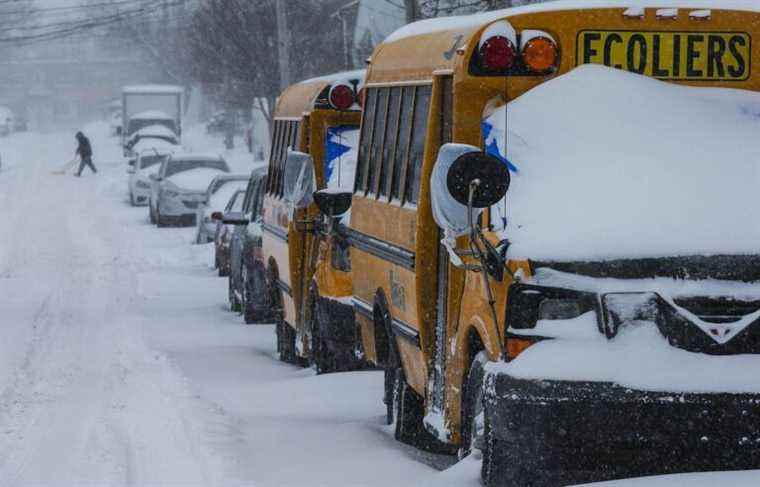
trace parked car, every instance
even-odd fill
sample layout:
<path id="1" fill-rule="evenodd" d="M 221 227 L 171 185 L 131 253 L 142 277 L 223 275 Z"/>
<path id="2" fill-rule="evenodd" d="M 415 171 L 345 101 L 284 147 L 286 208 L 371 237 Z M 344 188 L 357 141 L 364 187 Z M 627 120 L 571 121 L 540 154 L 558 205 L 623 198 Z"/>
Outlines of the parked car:
<path id="1" fill-rule="evenodd" d="M 162 163 L 158 172 L 150 175 L 151 183 L 151 193 L 149 199 L 149 212 L 151 220 L 160 227 L 171 225 L 195 225 L 196 213 L 199 205 L 205 202 L 206 190 L 210 181 L 217 175 L 230 172 L 229 166 L 221 156 L 210 154 L 181 153 L 169 155 Z"/>
<path id="2" fill-rule="evenodd" d="M 266 268 L 262 254 L 261 213 L 267 178 L 267 168 L 263 167 L 253 171 L 250 178 L 243 206 L 241 212 L 225 212 L 222 223 L 234 225 L 231 241 L 230 250 L 229 299 L 231 309 L 242 312 L 247 324 L 273 322 L 273 316 L 268 310 L 266 290 Z"/>
<path id="3" fill-rule="evenodd" d="M 140 142 L 151 141 L 159 141 L 174 145 L 179 145 L 179 137 L 169 128 L 163 125 L 151 125 L 135 132 L 127 141 L 124 147 L 125 153 L 128 155 L 132 155 L 136 153 L 134 149 Z"/>
<path id="4" fill-rule="evenodd" d="M 136 114 L 129 118 L 125 128 L 126 134 L 124 134 L 124 156 L 130 156 L 126 146 L 130 139 L 140 130 L 156 125 L 163 126 L 172 131 L 175 136 L 179 138 L 179 127 L 177 121 L 171 116 L 159 110 L 150 110 Z"/>
<path id="5" fill-rule="evenodd" d="M 239 213 L 243 211 L 246 189 L 238 189 L 229 199 L 225 207 L 223 212 L 213 212 L 212 217 L 216 225 L 214 236 L 215 250 L 215 267 L 218 271 L 219 277 L 225 277 L 229 275 L 230 271 L 230 257 L 232 237 L 234 226 L 231 224 L 223 222 L 223 215 L 227 213 Z"/>
<path id="6" fill-rule="evenodd" d="M 165 153 L 166 154 L 180 152 L 181 150 L 181 146 L 164 140 L 153 138 L 145 138 L 137 142 L 133 147 L 128 163 L 132 167 L 135 163 L 136 159 L 139 154 L 147 150 L 155 150 L 161 153 Z"/>
<path id="7" fill-rule="evenodd" d="M 168 152 L 162 152 L 154 148 L 142 150 L 137 157 L 130 162 L 129 175 L 129 189 L 130 203 L 134 206 L 147 206 L 150 195 L 151 183 L 149 176 L 160 168 L 161 163 L 168 156 Z"/>
<path id="8" fill-rule="evenodd" d="M 206 191 L 205 202 L 198 209 L 198 214 L 196 220 L 197 228 L 196 243 L 201 244 L 208 243 L 214 240 L 214 236 L 217 228 L 217 222 L 211 218 L 213 212 L 223 212 L 226 204 L 228 203 L 232 194 L 238 190 L 245 190 L 249 176 L 242 174 L 223 174 L 215 177 L 210 183 Z"/>

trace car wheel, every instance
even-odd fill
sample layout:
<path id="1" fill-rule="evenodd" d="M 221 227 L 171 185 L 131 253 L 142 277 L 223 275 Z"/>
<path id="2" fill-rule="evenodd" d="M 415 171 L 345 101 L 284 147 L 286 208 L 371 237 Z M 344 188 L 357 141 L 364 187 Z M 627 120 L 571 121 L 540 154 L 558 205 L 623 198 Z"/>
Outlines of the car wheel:
<path id="1" fill-rule="evenodd" d="M 228 280 L 228 298 L 230 305 L 231 311 L 239 313 L 241 309 L 241 305 L 234 291 L 233 283 L 231 275 Z"/>
<path id="2" fill-rule="evenodd" d="M 278 319 L 276 326 L 278 346 L 278 357 L 280 361 L 290 364 L 297 365 L 298 363 L 296 352 L 296 331 L 281 319 Z"/>
<path id="3" fill-rule="evenodd" d="M 136 199 L 135 201 L 134 195 L 130 190 L 130 196 L 129 194 L 130 202 L 131 206 L 137 206 Z"/>
<path id="4" fill-rule="evenodd" d="M 462 396 L 462 409 L 461 444 L 458 454 L 459 458 L 463 458 L 472 453 L 480 458 L 485 448 L 484 411 L 484 405 L 483 401 L 484 395 L 485 366 L 488 361 L 488 354 L 484 351 L 480 351 L 473 359 L 467 376 L 465 380 Z"/>
<path id="5" fill-rule="evenodd" d="M 148 210 L 149 212 L 149 219 L 151 224 L 155 224 L 157 223 L 153 205 L 152 198 L 149 202 Z"/>
<path id="6" fill-rule="evenodd" d="M 255 266 L 250 272 L 244 264 L 245 276 L 241 282 L 245 305 L 243 311 L 246 324 L 252 324 L 273 323 L 273 315 L 269 312 L 265 298 L 266 294 L 266 278 L 262 268 Z"/>

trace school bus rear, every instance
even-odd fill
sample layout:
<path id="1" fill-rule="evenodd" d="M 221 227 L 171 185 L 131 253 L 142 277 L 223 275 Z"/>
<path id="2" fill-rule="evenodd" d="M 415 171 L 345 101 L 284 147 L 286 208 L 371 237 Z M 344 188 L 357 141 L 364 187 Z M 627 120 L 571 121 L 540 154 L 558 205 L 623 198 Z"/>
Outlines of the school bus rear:
<path id="1" fill-rule="evenodd" d="M 287 88 L 278 100 L 276 109 L 270 161 L 270 174 L 264 204 L 263 225 L 263 253 L 267 268 L 271 308 L 277 311 L 278 320 L 277 329 L 278 351 L 281 359 L 289 362 L 306 363 L 309 357 L 309 337 L 305 313 L 306 298 L 311 286 L 319 252 L 314 226 L 318 214 L 313 205 L 294 210 L 286 199 L 285 173 L 289 150 L 311 155 L 316 190 L 325 186 L 325 155 L 327 138 L 332 127 L 358 126 L 360 115 L 355 101 L 363 76 L 363 71 L 342 73 L 300 83 Z M 326 292 L 340 292 L 327 287 Z M 334 97 L 344 95 L 342 100 Z M 329 281 L 345 283 L 336 279 Z"/>

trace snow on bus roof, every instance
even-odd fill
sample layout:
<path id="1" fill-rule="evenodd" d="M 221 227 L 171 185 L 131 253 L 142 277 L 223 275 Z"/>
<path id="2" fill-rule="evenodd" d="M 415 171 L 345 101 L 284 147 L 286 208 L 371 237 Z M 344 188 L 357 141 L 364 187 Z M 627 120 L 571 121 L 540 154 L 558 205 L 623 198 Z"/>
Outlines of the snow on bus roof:
<path id="1" fill-rule="evenodd" d="M 571 261 L 701 255 L 757 255 L 760 251 L 760 208 L 755 197 L 760 178 L 760 93 L 746 90 L 681 86 L 602 66 L 587 64 L 541 85 L 510 102 L 506 116 L 503 106 L 483 122 L 492 126 L 485 146 L 498 145 L 500 154 L 504 154 L 504 125 L 510 129 L 506 157 L 516 168 L 505 204 L 495 204 L 494 211 L 507 220 L 502 235 L 511 241 L 510 255 L 514 258 Z"/>
<path id="2" fill-rule="evenodd" d="M 173 94 L 184 93 L 184 88 L 173 85 L 132 85 L 123 87 L 123 93 L 132 94 Z"/>
<path id="3" fill-rule="evenodd" d="M 509 17 L 522 14 L 567 10 L 602 8 L 667 8 L 735 10 L 753 12 L 760 12 L 760 3 L 756 0 L 630 0 L 626 1 L 606 0 L 558 0 L 463 16 L 442 17 L 424 20 L 405 25 L 389 35 L 384 42 L 394 42 L 409 37 L 450 30 L 462 30 L 477 27 L 490 22 Z"/>
<path id="4" fill-rule="evenodd" d="M 340 72 L 308 79 L 299 82 L 296 84 L 304 84 L 318 82 L 332 83 L 334 82 L 352 79 L 359 79 L 363 81 L 366 73 L 366 69 L 361 69 L 357 70 Z"/>

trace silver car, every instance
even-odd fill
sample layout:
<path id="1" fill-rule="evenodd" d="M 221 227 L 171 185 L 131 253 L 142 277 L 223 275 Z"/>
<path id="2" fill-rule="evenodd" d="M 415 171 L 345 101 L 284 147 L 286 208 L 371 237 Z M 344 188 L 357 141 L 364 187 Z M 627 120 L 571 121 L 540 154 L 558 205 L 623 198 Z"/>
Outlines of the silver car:
<path id="1" fill-rule="evenodd" d="M 149 210 L 151 221 L 161 227 L 172 225 L 195 225 L 197 211 L 200 205 L 205 203 L 207 189 L 210 182 L 215 176 L 230 172 L 229 166 L 221 156 L 215 155 L 188 153 L 171 154 L 162 163 L 157 173 L 151 174 L 151 193 L 149 199 Z"/>
<path id="2" fill-rule="evenodd" d="M 142 151 L 135 159 L 130 160 L 130 166 L 128 170 L 129 176 L 129 194 L 131 206 L 143 206 L 147 205 L 151 192 L 151 182 L 149 175 L 159 169 L 162 162 L 169 155 L 154 149 L 147 149 Z"/>
<path id="3" fill-rule="evenodd" d="M 208 186 L 206 193 L 205 202 L 198 208 L 198 212 L 196 220 L 197 226 L 196 243 L 203 244 L 213 241 L 217 228 L 217 221 L 211 217 L 214 212 L 222 213 L 233 194 L 238 190 L 245 190 L 248 182 L 249 176 L 244 174 L 224 174 L 215 177 Z"/>

